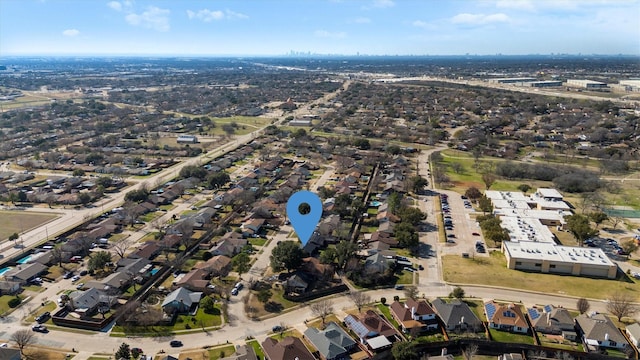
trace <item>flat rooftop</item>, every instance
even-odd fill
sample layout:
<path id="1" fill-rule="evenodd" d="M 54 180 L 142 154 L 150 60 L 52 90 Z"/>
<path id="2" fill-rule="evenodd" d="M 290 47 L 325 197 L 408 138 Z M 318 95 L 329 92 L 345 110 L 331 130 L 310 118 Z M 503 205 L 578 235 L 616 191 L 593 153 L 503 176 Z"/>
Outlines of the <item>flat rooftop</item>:
<path id="1" fill-rule="evenodd" d="M 545 260 L 557 262 L 574 263 L 578 263 L 586 265 L 616 266 L 606 255 L 601 249 L 588 247 L 589 248 L 561 246 L 554 243 L 524 242 L 504 242 L 503 246 L 512 258 L 520 258 L 534 260 Z"/>

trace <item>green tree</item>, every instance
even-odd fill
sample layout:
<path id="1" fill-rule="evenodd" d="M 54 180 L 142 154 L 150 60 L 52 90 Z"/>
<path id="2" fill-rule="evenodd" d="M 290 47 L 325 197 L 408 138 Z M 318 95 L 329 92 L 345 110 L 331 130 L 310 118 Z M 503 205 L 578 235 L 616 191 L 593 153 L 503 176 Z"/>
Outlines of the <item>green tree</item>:
<path id="1" fill-rule="evenodd" d="M 224 172 L 217 172 L 211 174 L 207 176 L 206 180 L 210 187 L 211 188 L 217 188 L 221 187 L 230 181 L 230 175 Z"/>
<path id="2" fill-rule="evenodd" d="M 428 184 L 427 180 L 421 176 L 417 175 L 410 178 L 409 181 L 410 187 L 414 193 L 418 194 L 421 193 Z"/>
<path id="3" fill-rule="evenodd" d="M 449 295 L 449 296 L 457 299 L 461 299 L 464 298 L 465 294 L 465 292 L 461 287 L 457 286 L 458 287 L 455 287 Z"/>
<path id="4" fill-rule="evenodd" d="M 410 342 L 398 341 L 393 344 L 391 351 L 394 360 L 417 360 L 420 358 L 414 342 Z"/>
<path id="5" fill-rule="evenodd" d="M 354 146 L 361 150 L 366 150 L 370 149 L 371 146 L 369 140 L 365 138 L 359 138 L 354 141 Z"/>
<path id="6" fill-rule="evenodd" d="M 111 253 L 104 251 L 99 251 L 101 252 L 94 253 L 92 257 L 88 260 L 88 267 L 89 271 L 95 271 L 103 269 L 107 263 L 111 262 Z"/>
<path id="7" fill-rule="evenodd" d="M 491 200 L 484 195 L 483 196 L 479 198 L 478 203 L 480 210 L 482 210 L 484 214 L 488 213 L 492 213 L 493 211 L 493 206 Z"/>
<path id="8" fill-rule="evenodd" d="M 321 263 L 326 264 L 334 264 L 336 263 L 337 255 L 336 249 L 332 247 L 330 247 L 321 252 L 319 259 Z"/>
<path id="9" fill-rule="evenodd" d="M 195 177 L 201 180 L 204 180 L 207 176 L 207 171 L 203 167 L 194 165 L 190 165 L 183 167 L 180 171 L 180 177 L 184 178 Z"/>
<path id="10" fill-rule="evenodd" d="M 470 200 L 475 202 L 478 199 L 482 197 L 482 192 L 481 194 L 480 190 L 475 187 L 469 187 L 465 192 L 465 196 L 470 199 Z"/>
<path id="11" fill-rule="evenodd" d="M 8 240 L 11 241 L 17 240 L 19 238 L 19 234 L 16 232 L 15 232 L 9 236 Z"/>
<path id="12" fill-rule="evenodd" d="M 400 208 L 401 204 L 402 197 L 399 193 L 395 192 L 393 192 L 387 197 L 388 208 L 391 213 L 396 214 L 397 210 Z"/>
<path id="13" fill-rule="evenodd" d="M 395 226 L 394 231 L 395 236 L 398 241 L 398 245 L 403 248 L 407 248 L 409 249 L 414 248 L 419 245 L 419 238 L 418 234 L 415 230 L 414 226 L 406 222 L 402 222 Z"/>
<path id="14" fill-rule="evenodd" d="M 122 359 L 130 359 L 131 355 L 131 353 L 129 345 L 125 343 L 122 343 L 118 350 L 115 354 L 115 358 L 119 360 Z"/>
<path id="15" fill-rule="evenodd" d="M 305 254 L 298 242 L 290 241 L 283 241 L 276 245 L 270 256 L 270 263 L 273 270 L 277 272 L 285 269 L 289 271 L 296 269 L 302 264 L 302 259 Z"/>
<path id="16" fill-rule="evenodd" d="M 81 204 L 85 205 L 89 203 L 92 199 L 91 195 L 85 192 L 82 192 L 78 194 L 78 200 L 79 200 Z"/>
<path id="17" fill-rule="evenodd" d="M 272 294 L 271 290 L 267 289 L 263 289 L 259 291 L 257 295 L 258 300 L 262 303 L 265 304 L 270 300 L 273 294 Z"/>
<path id="18" fill-rule="evenodd" d="M 609 219 L 608 215 L 605 213 L 601 211 L 595 211 L 597 212 L 592 212 L 587 215 L 589 219 L 595 223 L 597 229 L 600 225 L 600 224 Z"/>
<path id="19" fill-rule="evenodd" d="M 209 296 L 205 296 L 200 300 L 199 305 L 203 310 L 206 314 L 211 314 L 215 313 L 215 303 L 214 299 Z"/>
<path id="20" fill-rule="evenodd" d="M 426 219 L 426 214 L 421 211 L 417 208 L 411 207 L 406 207 L 399 210 L 398 213 L 402 221 L 410 224 L 416 226 L 420 224 L 420 222 Z"/>
<path id="21" fill-rule="evenodd" d="M 72 171 L 72 175 L 75 177 L 80 177 L 85 175 L 85 171 L 83 169 L 77 168 Z"/>
<path id="22" fill-rule="evenodd" d="M 526 194 L 531 188 L 532 187 L 527 184 L 519 184 L 517 188 L 521 191 Z"/>
<path id="23" fill-rule="evenodd" d="M 578 242 L 581 247 L 585 239 L 587 239 L 597 235 L 600 232 L 590 226 L 589 220 L 586 216 L 579 214 L 575 214 L 564 217 L 566 221 L 568 230 L 572 233 Z"/>
<path id="24" fill-rule="evenodd" d="M 233 266 L 235 270 L 239 275 L 241 279 L 242 274 L 247 272 L 250 268 L 251 267 L 250 262 L 251 260 L 249 256 L 246 252 L 242 252 L 233 257 L 232 263 L 233 261 Z"/>
<path id="25" fill-rule="evenodd" d="M 354 257 L 358 249 L 357 245 L 354 242 L 342 240 L 336 245 L 335 250 L 335 260 L 339 269 L 344 269 L 344 268 L 349 260 Z"/>

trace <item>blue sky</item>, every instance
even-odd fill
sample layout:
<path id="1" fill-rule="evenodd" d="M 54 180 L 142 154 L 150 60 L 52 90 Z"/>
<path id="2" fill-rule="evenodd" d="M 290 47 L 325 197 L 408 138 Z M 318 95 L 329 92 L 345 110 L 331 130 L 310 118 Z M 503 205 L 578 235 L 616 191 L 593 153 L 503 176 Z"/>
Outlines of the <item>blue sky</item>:
<path id="1" fill-rule="evenodd" d="M 594 54 L 640 54 L 640 0 L 207 0 L 116 0 L 110 1 L 88 0 L 0 0 L 0 56 L 22 55 L 282 55 L 293 51 L 323 54 L 427 55 L 571 53 Z"/>

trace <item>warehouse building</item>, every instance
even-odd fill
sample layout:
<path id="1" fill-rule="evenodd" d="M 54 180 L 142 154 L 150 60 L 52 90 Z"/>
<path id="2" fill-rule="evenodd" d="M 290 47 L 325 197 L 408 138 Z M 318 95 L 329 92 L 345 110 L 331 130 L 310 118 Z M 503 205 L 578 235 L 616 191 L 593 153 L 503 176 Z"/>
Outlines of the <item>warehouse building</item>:
<path id="1" fill-rule="evenodd" d="M 526 86 L 539 88 L 546 87 L 558 87 L 562 86 L 562 81 L 557 80 L 559 81 L 536 81 L 526 82 L 522 83 L 522 86 Z"/>
<path id="2" fill-rule="evenodd" d="M 520 77 L 518 78 L 502 78 L 490 79 L 488 80 L 490 83 L 511 84 L 516 83 L 533 82 L 537 80 L 535 78 L 525 77 Z"/>
<path id="3" fill-rule="evenodd" d="M 607 89 L 608 85 L 605 83 L 591 80 L 577 79 L 570 79 L 572 80 L 567 80 L 567 86 L 587 89 L 592 90 Z"/>
<path id="4" fill-rule="evenodd" d="M 623 80 L 619 81 L 619 85 L 623 87 L 625 91 L 640 92 L 640 79 L 631 79 L 627 80 Z"/>
<path id="5" fill-rule="evenodd" d="M 618 267 L 606 255 L 601 249 L 563 246 L 552 243 L 528 242 L 511 242 L 507 241 L 502 243 L 502 250 L 505 255 L 508 269 L 531 271 L 543 273 L 596 277 L 612 279 L 616 277 Z"/>

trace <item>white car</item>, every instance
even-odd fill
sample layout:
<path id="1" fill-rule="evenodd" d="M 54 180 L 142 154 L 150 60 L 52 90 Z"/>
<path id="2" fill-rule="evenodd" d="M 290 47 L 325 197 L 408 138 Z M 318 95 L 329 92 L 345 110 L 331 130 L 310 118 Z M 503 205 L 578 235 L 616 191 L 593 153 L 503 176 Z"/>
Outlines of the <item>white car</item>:
<path id="1" fill-rule="evenodd" d="M 80 276 L 78 275 L 74 275 L 71 279 L 72 282 L 78 281 L 80 278 Z"/>
<path id="2" fill-rule="evenodd" d="M 0 348 L 6 348 L 8 347 L 8 343 L 0 343 Z"/>

